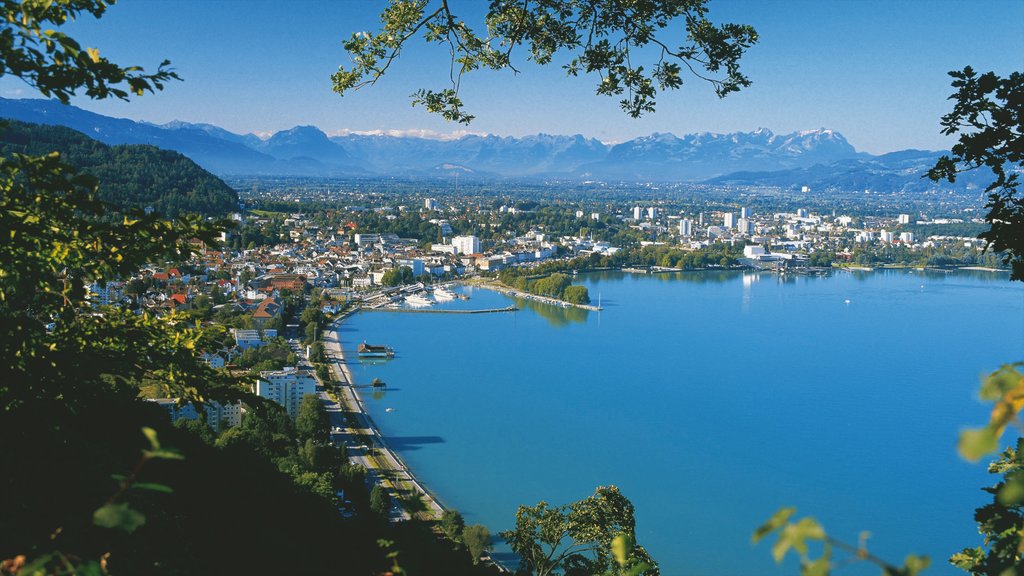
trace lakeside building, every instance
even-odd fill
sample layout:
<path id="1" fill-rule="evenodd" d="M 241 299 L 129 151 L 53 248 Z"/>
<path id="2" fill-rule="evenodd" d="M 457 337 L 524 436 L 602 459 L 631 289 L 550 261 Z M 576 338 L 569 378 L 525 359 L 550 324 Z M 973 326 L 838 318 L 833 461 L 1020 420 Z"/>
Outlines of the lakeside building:
<path id="1" fill-rule="evenodd" d="M 275 402 L 284 407 L 289 416 L 293 419 L 297 417 L 302 400 L 307 395 L 316 394 L 316 379 L 309 373 L 301 372 L 295 367 L 289 367 L 278 371 L 261 371 L 253 392 L 259 396 Z"/>
<path id="2" fill-rule="evenodd" d="M 203 404 L 208 424 L 214 432 L 218 433 L 225 429 L 237 426 L 241 424 L 243 412 L 241 403 L 237 403 L 224 405 L 218 402 L 211 402 Z M 200 414 L 195 405 L 191 403 L 180 405 L 178 397 L 169 399 L 148 399 L 148 401 L 155 403 L 165 410 L 173 423 L 183 419 L 188 420 L 199 420 Z"/>

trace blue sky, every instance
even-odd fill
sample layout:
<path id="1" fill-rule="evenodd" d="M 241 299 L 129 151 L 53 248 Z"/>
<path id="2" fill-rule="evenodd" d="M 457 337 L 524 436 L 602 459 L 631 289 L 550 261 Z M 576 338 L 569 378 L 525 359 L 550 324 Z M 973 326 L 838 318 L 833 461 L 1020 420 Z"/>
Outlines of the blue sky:
<path id="1" fill-rule="evenodd" d="M 87 17 L 67 28 L 76 38 L 122 65 L 137 64 L 152 69 L 166 57 L 185 80 L 129 103 L 74 100 L 74 104 L 103 114 L 161 123 L 176 119 L 216 124 L 234 132 L 268 133 L 310 123 L 328 132 L 386 130 L 449 134 L 463 130 L 517 136 L 536 133 L 575 134 L 616 142 L 655 132 L 673 133 L 750 131 L 764 126 L 778 133 L 825 127 L 840 131 L 858 149 L 874 153 L 910 148 L 941 149 L 952 143 L 939 133 L 939 118 L 950 108 L 948 71 L 967 65 L 1004 74 L 1024 68 L 1024 0 L 988 1 L 752 0 L 710 0 L 712 19 L 754 24 L 762 39 L 744 58 L 743 67 L 754 85 L 721 101 L 704 82 L 690 78 L 681 90 L 659 96 L 657 112 L 635 121 L 620 111 L 615 99 L 593 95 L 597 77 L 566 78 L 560 68 L 530 66 L 520 53 L 521 74 L 476 72 L 464 78 L 462 96 L 468 110 L 478 117 L 469 127 L 449 123 L 410 106 L 408 95 L 420 87 L 445 88 L 448 53 L 441 47 L 414 42 L 379 84 L 341 98 L 330 91 L 330 74 L 349 60 L 340 43 L 354 31 L 372 30 L 384 1 L 374 0 L 175 1 L 121 0 L 100 21 Z M 0 78 L 0 96 L 32 97 L 31 90 L 15 79 Z M 465 16 L 471 24 L 479 15 L 481 0 L 453 0 L 453 8 L 471 10 Z"/>

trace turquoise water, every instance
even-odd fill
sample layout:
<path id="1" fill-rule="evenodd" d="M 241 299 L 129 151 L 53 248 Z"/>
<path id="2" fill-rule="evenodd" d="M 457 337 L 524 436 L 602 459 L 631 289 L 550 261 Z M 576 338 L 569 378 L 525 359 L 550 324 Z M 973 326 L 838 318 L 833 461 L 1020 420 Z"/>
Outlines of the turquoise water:
<path id="1" fill-rule="evenodd" d="M 343 325 L 340 337 L 349 355 L 360 341 L 391 345 L 398 354 L 390 363 L 353 365 L 357 384 L 380 376 L 390 387 L 384 395 L 362 392 L 369 410 L 391 444 L 444 503 L 463 512 L 469 523 L 485 523 L 493 533 L 511 527 L 518 504 L 565 503 L 586 497 L 599 485 L 616 484 L 636 507 L 637 535 L 668 575 L 796 574 L 795 565 L 774 566 L 767 543 L 752 547 L 751 531 L 782 505 L 795 505 L 801 515 L 814 515 L 833 536 L 855 543 L 861 530 L 871 531 L 870 550 L 897 563 L 909 553 L 929 554 L 934 561 L 930 574 L 960 573 L 945 563 L 949 553 L 980 543 L 971 516 L 985 496 L 978 488 L 992 482 L 984 467 L 963 462 L 954 453 L 958 429 L 985 421 L 988 409 L 975 399 L 980 374 L 1024 357 L 1024 287 L 997 274 L 890 271 L 791 279 L 739 273 L 689 273 L 649 276 L 603 272 L 579 277 L 606 309 L 599 313 L 520 302 L 521 312 L 473 315 L 362 313 Z M 451 305 L 476 309 L 507 306 L 511 299 L 487 290 L 464 288 L 472 300 Z M 878 570 L 844 566 L 841 574 L 877 574 Z"/>

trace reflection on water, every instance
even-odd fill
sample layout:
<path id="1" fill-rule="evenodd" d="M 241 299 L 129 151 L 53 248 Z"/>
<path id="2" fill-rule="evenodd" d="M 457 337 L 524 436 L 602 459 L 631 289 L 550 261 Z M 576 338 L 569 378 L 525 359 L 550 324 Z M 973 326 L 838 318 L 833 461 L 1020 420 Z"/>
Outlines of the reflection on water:
<path id="1" fill-rule="evenodd" d="M 379 387 L 375 387 L 372 392 L 371 396 L 373 400 L 377 401 L 381 400 L 385 397 L 386 393 L 385 389 Z"/>
<path id="2" fill-rule="evenodd" d="M 630 279 L 637 280 L 655 279 L 661 281 L 681 281 L 689 283 L 702 284 L 712 283 L 717 284 L 725 283 L 735 279 L 744 272 L 739 271 L 715 270 L 668 272 L 662 272 L 647 274 L 635 274 L 616 270 L 612 271 L 587 272 L 578 276 L 577 281 L 585 278 L 588 283 L 596 284 L 601 281 Z"/>
<path id="3" fill-rule="evenodd" d="M 521 309 L 527 309 L 536 313 L 540 316 L 547 320 L 550 325 L 554 327 L 560 327 L 565 326 L 571 323 L 585 323 L 588 317 L 590 311 L 584 309 L 573 307 L 563 307 L 546 304 L 530 299 L 514 298 L 515 306 Z"/>

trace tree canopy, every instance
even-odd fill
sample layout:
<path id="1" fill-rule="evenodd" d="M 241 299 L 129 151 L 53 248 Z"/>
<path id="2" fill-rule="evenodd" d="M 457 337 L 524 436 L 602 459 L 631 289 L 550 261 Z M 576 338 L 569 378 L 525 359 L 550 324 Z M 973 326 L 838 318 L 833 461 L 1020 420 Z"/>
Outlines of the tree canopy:
<path id="1" fill-rule="evenodd" d="M 527 51 L 526 60 L 542 65 L 560 63 L 567 75 L 598 74 L 596 94 L 620 98 L 620 107 L 633 118 L 655 110 L 657 92 L 678 89 L 683 85 L 684 68 L 694 77 L 711 83 L 720 98 L 750 85 L 750 81 L 740 70 L 740 60 L 745 51 L 756 43 L 759 37 L 752 26 L 739 24 L 715 24 L 707 18 L 707 0 L 491 0 L 484 19 L 485 34 L 476 31 L 452 9 L 452 0 L 392 0 L 380 16 L 381 28 L 378 32 L 358 31 L 342 44 L 353 62 L 349 68 L 341 67 L 332 77 L 335 92 L 341 94 L 373 84 L 382 77 L 409 41 L 419 35 L 428 43 L 443 45 L 451 54 L 448 88 L 419 90 L 412 96 L 413 105 L 420 105 L 448 120 L 468 124 L 475 117 L 465 111 L 459 94 L 463 75 L 478 69 L 519 71 L 512 55 L 518 49 Z"/>
<path id="2" fill-rule="evenodd" d="M 615 573 L 619 569 L 630 569 L 631 573 L 652 576 L 659 574 L 657 565 L 642 546 L 635 545 L 635 525 L 633 504 L 614 486 L 597 487 L 592 496 L 570 504 L 555 507 L 543 501 L 532 507 L 520 506 L 516 515 L 515 528 L 499 533 L 520 558 L 526 573 L 537 576 L 548 576 L 571 565 L 587 574 Z"/>
<path id="3" fill-rule="evenodd" d="M 0 136 L 0 154 L 7 155 L 14 153 L 38 155 L 59 151 L 63 160 L 77 169 L 96 177 L 99 185 L 96 198 L 115 208 L 151 208 L 170 219 L 184 213 L 194 213 L 210 216 L 224 216 L 238 209 L 239 201 L 237 193 L 218 178 L 200 167 L 182 154 L 146 145 L 130 145 L 108 146 L 72 129 L 60 126 L 44 126 L 9 120 Z"/>
<path id="4" fill-rule="evenodd" d="M 995 178 L 985 190 L 988 196 L 986 221 L 991 228 L 978 236 L 987 241 L 989 249 L 1004 253 L 1004 262 L 1012 266 L 1012 279 L 1024 281 L 1024 198 L 1018 195 L 1019 173 L 1024 167 L 1024 74 L 1016 71 L 1004 78 L 990 72 L 978 75 L 970 66 L 949 72 L 956 92 L 948 98 L 954 101 L 953 110 L 942 118 L 943 134 L 960 136 L 949 155 L 941 157 L 927 175 L 933 180 L 945 179 L 952 183 L 960 173 L 981 168 L 990 170 Z"/>

